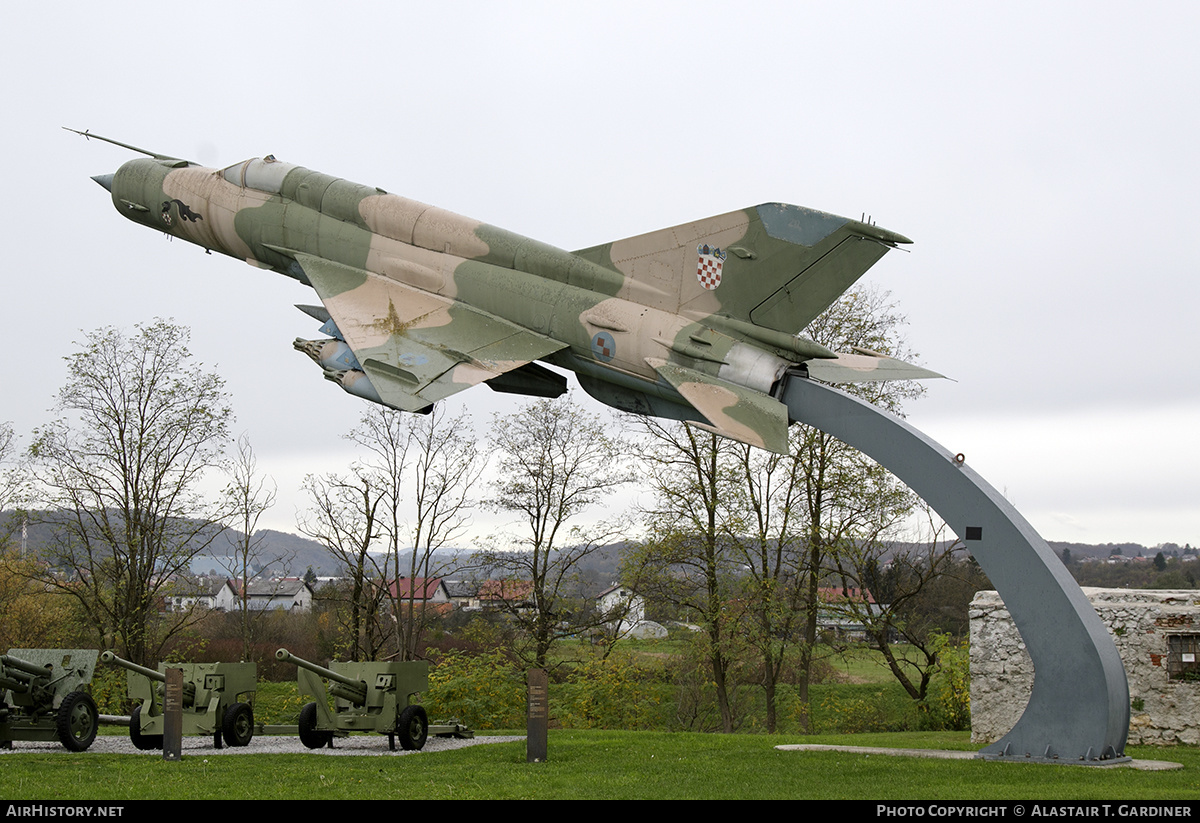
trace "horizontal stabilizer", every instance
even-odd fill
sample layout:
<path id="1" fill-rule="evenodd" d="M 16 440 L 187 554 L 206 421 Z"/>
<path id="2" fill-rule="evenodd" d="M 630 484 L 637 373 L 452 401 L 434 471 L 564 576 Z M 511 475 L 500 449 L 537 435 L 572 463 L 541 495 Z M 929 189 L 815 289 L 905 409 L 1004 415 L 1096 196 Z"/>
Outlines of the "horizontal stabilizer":
<path id="1" fill-rule="evenodd" d="M 834 359 L 812 360 L 805 362 L 810 377 L 828 383 L 859 383 L 940 378 L 944 375 L 900 360 L 860 349 L 854 354 L 841 353 Z"/>
<path id="2" fill-rule="evenodd" d="M 788 415 L 786 406 L 777 400 L 750 389 L 738 386 L 677 364 L 648 357 L 646 362 L 690 404 L 706 418 L 711 425 L 696 423 L 691 424 L 735 440 L 782 454 L 788 453 Z"/>

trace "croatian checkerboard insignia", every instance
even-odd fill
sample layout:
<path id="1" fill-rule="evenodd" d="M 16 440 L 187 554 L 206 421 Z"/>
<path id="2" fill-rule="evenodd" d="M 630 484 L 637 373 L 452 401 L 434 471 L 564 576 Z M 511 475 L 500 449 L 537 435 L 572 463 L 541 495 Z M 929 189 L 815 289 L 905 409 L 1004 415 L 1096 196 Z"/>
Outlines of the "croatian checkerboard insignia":
<path id="1" fill-rule="evenodd" d="M 702 287 L 709 291 L 717 288 L 721 281 L 723 266 L 727 253 L 719 248 L 710 246 L 706 244 L 701 244 L 697 246 L 698 260 L 697 277 Z"/>

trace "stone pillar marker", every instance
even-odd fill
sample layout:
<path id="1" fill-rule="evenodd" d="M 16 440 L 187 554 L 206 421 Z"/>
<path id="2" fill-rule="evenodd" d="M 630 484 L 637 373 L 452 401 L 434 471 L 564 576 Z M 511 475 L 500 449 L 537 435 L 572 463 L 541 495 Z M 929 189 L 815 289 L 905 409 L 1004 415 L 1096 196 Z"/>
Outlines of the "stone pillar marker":
<path id="1" fill-rule="evenodd" d="M 527 762 L 543 762 L 547 760 L 548 738 L 548 673 L 542 669 L 534 669 L 527 672 Z"/>
<path id="2" fill-rule="evenodd" d="M 163 756 L 164 761 L 181 761 L 183 693 L 183 669 L 167 667 L 165 671 L 164 697 L 163 704 L 164 713 Z"/>

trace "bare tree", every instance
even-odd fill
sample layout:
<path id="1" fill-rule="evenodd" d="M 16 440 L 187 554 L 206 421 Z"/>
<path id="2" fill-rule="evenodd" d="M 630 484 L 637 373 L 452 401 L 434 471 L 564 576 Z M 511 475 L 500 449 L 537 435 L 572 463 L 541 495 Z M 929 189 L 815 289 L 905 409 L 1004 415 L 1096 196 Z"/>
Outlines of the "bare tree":
<path id="1" fill-rule="evenodd" d="M 217 561 L 238 581 L 238 606 L 243 649 L 242 661 L 250 661 L 252 653 L 253 620 L 249 599 L 251 581 L 265 574 L 273 566 L 285 574 L 287 557 L 283 555 L 264 556 L 263 535 L 255 535 L 260 517 L 274 505 L 277 490 L 273 481 L 258 474 L 256 459 L 248 437 L 244 434 L 237 440 L 236 453 L 228 470 L 229 480 L 224 492 L 228 524 L 235 534 L 232 553 Z"/>
<path id="2" fill-rule="evenodd" d="M 795 487 L 793 499 L 800 516 L 793 518 L 794 540 L 798 542 L 798 574 L 804 588 L 799 597 L 804 617 L 799 647 L 798 696 L 802 706 L 808 706 L 813 667 L 818 651 L 818 622 L 823 606 L 820 590 L 823 577 L 841 549 L 875 539 L 904 518 L 917 500 L 896 478 L 865 455 L 822 431 L 799 424 L 792 427 L 789 465 Z M 805 329 L 808 336 L 831 349 L 844 351 L 859 348 L 907 360 L 913 357 L 901 333 L 905 322 L 887 293 L 861 287 L 847 293 Z M 921 396 L 925 389 L 911 381 L 854 384 L 840 387 L 894 414 L 901 414 L 903 402 Z M 808 730 L 807 712 L 801 723 Z"/>
<path id="3" fill-rule="evenodd" d="M 470 491 L 483 463 L 468 415 L 449 416 L 440 405 L 427 415 L 412 415 L 373 405 L 365 410 L 356 426 L 345 437 L 357 446 L 360 455 L 347 476 L 308 477 L 304 484 L 314 503 L 300 521 L 300 531 L 326 544 L 348 574 L 348 624 L 354 655 L 373 657 L 394 640 L 396 655 L 403 659 L 415 659 L 431 616 L 414 581 L 442 574 L 451 561 L 438 560 L 437 553 L 464 532 L 471 506 Z"/>
<path id="4" fill-rule="evenodd" d="M 386 572 L 385 561 L 372 555 L 371 550 L 384 531 L 384 524 L 378 519 L 379 508 L 384 502 L 386 491 L 373 472 L 357 463 L 347 475 L 306 476 L 302 487 L 311 497 L 311 507 L 299 515 L 298 528 L 302 533 L 324 544 L 338 562 L 347 579 L 348 590 L 339 593 L 337 599 L 345 603 L 345 627 L 348 637 L 346 653 L 354 660 L 374 660 L 386 642 L 387 634 L 380 625 L 383 588 L 379 584 Z"/>
<path id="5" fill-rule="evenodd" d="M 390 601 L 392 619 L 398 621 L 400 613 L 396 588 L 400 574 L 400 552 L 403 539 L 401 510 L 405 476 L 409 461 L 408 453 L 412 438 L 409 426 L 414 416 L 369 403 L 361 415 L 357 426 L 343 437 L 359 447 L 361 455 L 353 470 L 365 488 L 360 506 L 355 507 L 355 515 L 365 515 L 366 507 L 374 506 L 370 517 L 364 519 L 363 526 L 375 529 L 358 552 L 358 564 L 362 567 L 371 543 L 377 539 L 384 544 L 384 555 L 370 562 L 375 571 L 369 585 L 354 584 L 353 596 L 367 598 L 363 605 L 372 613 Z M 402 632 L 398 622 L 389 627 L 380 626 L 380 631 L 390 635 L 395 628 L 396 654 L 403 655 Z M 372 504 L 368 487 L 374 487 L 375 498 Z"/>
<path id="6" fill-rule="evenodd" d="M 34 433 L 30 454 L 34 475 L 50 511 L 42 513 L 56 535 L 48 559 L 58 572 L 46 580 L 76 598 L 106 644 L 116 641 L 128 657 L 142 664 L 157 656 L 163 643 L 187 622 L 188 614 L 169 614 L 160 624 L 159 616 L 178 576 L 185 574 L 192 558 L 207 547 L 220 531 L 210 506 L 201 499 L 196 486 L 206 471 L 219 465 L 232 415 L 221 377 L 192 362 L 186 329 L 161 319 L 137 328 L 132 336 L 111 326 L 86 334 L 81 351 L 67 357 L 69 379 L 58 395 L 57 410 L 64 416 Z"/>
<path id="7" fill-rule="evenodd" d="M 805 601 L 805 581 L 811 576 L 804 563 L 804 524 L 802 451 L 794 450 L 786 455 L 770 453 L 739 443 L 732 448 L 733 458 L 734 492 L 727 504 L 731 510 L 727 538 L 741 567 L 738 583 L 739 628 L 758 658 L 758 677 L 765 695 L 767 733 L 776 732 L 778 687 L 784 674 L 788 654 L 797 641 L 797 628 L 809 610 Z"/>
<path id="8" fill-rule="evenodd" d="M 374 474 L 376 484 L 383 492 L 381 504 L 381 536 L 386 540 L 388 580 L 384 581 L 396 626 L 397 653 L 403 660 L 417 659 L 421 640 L 433 616 L 416 588 L 418 579 L 426 586 L 453 567 L 454 559 L 439 559 L 438 553 L 464 534 L 472 504 L 470 493 L 484 462 L 475 437 L 469 415 L 464 412 L 451 417 L 440 404 L 427 415 L 410 415 L 375 405 L 365 411 L 358 426 L 347 436 L 366 452 L 360 464 Z M 402 561 L 403 549 L 411 548 L 407 562 Z"/>
<path id="9" fill-rule="evenodd" d="M 457 562 L 456 558 L 437 559 L 438 553 L 448 548 L 465 533 L 473 503 L 471 494 L 486 459 L 478 447 L 470 418 L 465 412 L 451 418 L 436 406 L 429 415 L 413 420 L 409 431 L 413 450 L 411 516 L 407 523 L 407 533 L 412 548 L 409 571 L 410 580 L 429 580 L 443 575 Z M 402 659 L 415 659 L 423 634 L 433 617 L 428 608 L 418 608 L 415 583 L 404 589 L 397 586 L 397 609 Z"/>
<path id="10" fill-rule="evenodd" d="M 818 430 L 799 425 L 790 427 L 788 455 L 773 455 L 734 442 L 700 438 L 690 427 L 646 421 L 652 447 L 644 460 L 657 501 L 648 522 L 654 535 L 646 548 L 647 570 L 658 569 L 658 594 L 692 606 L 709 636 L 709 658 L 724 730 L 733 729 L 731 673 L 734 640 L 754 647 L 767 703 L 768 729 L 776 727 L 775 697 L 789 647 L 797 647 L 799 698 L 807 706 L 818 641 L 821 584 L 839 547 L 880 534 L 907 513 L 916 499 L 894 477 L 856 450 Z M 809 326 L 806 333 L 819 342 L 838 351 L 858 347 L 903 358 L 909 357 L 898 331 L 904 322 L 884 293 L 860 290 L 848 293 Z M 922 390 L 909 382 L 853 385 L 849 390 L 893 412 Z"/>
<path id="11" fill-rule="evenodd" d="M 584 598 L 577 572 L 583 560 L 618 533 L 611 525 L 599 524 L 588 529 L 568 525 L 633 478 L 625 463 L 621 437 L 614 432 L 615 425 L 583 411 L 568 397 L 533 402 L 517 413 L 496 419 L 491 431 L 498 456 L 497 476 L 485 505 L 495 511 L 517 515 L 527 529 L 502 547 L 496 540 L 475 554 L 475 562 L 505 584 L 529 592 L 526 599 L 501 598 L 504 607 L 519 627 L 528 644 L 526 660 L 539 668 L 546 666 L 549 649 L 558 640 L 602 621 Z"/>

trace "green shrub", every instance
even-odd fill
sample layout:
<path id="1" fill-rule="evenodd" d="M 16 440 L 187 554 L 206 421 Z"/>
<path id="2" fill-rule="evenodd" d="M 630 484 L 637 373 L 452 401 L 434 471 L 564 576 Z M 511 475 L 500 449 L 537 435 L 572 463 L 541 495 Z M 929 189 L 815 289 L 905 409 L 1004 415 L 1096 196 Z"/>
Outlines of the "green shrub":
<path id="1" fill-rule="evenodd" d="M 959 731 L 970 729 L 970 706 L 969 647 L 966 641 L 958 645 L 951 645 L 947 636 L 939 652 L 937 669 L 930 684 L 926 699 L 921 705 L 923 729 L 938 731 L 943 730 Z"/>
<path id="2" fill-rule="evenodd" d="M 437 655 L 429 674 L 429 689 L 422 694 L 422 703 L 431 719 L 446 721 L 455 719 L 475 729 L 519 728 L 525 726 L 526 688 L 522 671 L 499 650 L 472 655 L 461 651 L 451 650 Z"/>
<path id="3" fill-rule="evenodd" d="M 255 721 L 275 725 L 290 725 L 298 723 L 299 714 L 302 706 L 314 699 L 306 695 L 301 695 L 296 681 L 274 683 L 259 680 L 253 708 Z"/>
<path id="4" fill-rule="evenodd" d="M 881 732 L 890 730 L 886 716 L 878 702 L 868 700 L 856 699 L 828 706 L 837 716 L 837 730 L 841 733 Z"/>
<path id="5" fill-rule="evenodd" d="M 556 717 L 562 728 L 583 728 L 640 730 L 661 728 L 664 690 L 661 673 L 652 672 L 635 664 L 629 654 L 618 649 L 609 654 L 607 658 L 593 657 L 571 671 L 565 682 L 552 690 L 552 703 L 556 708 Z"/>
<path id="6" fill-rule="evenodd" d="M 868 732 L 896 732 L 917 730 L 921 726 L 920 707 L 896 681 L 878 683 L 813 685 L 810 697 L 811 732 L 818 734 Z"/>
<path id="7" fill-rule="evenodd" d="M 130 703 L 127 697 L 127 676 L 125 670 L 103 664 L 97 664 L 89 690 L 100 714 L 115 715 L 125 715 L 129 713 Z"/>

